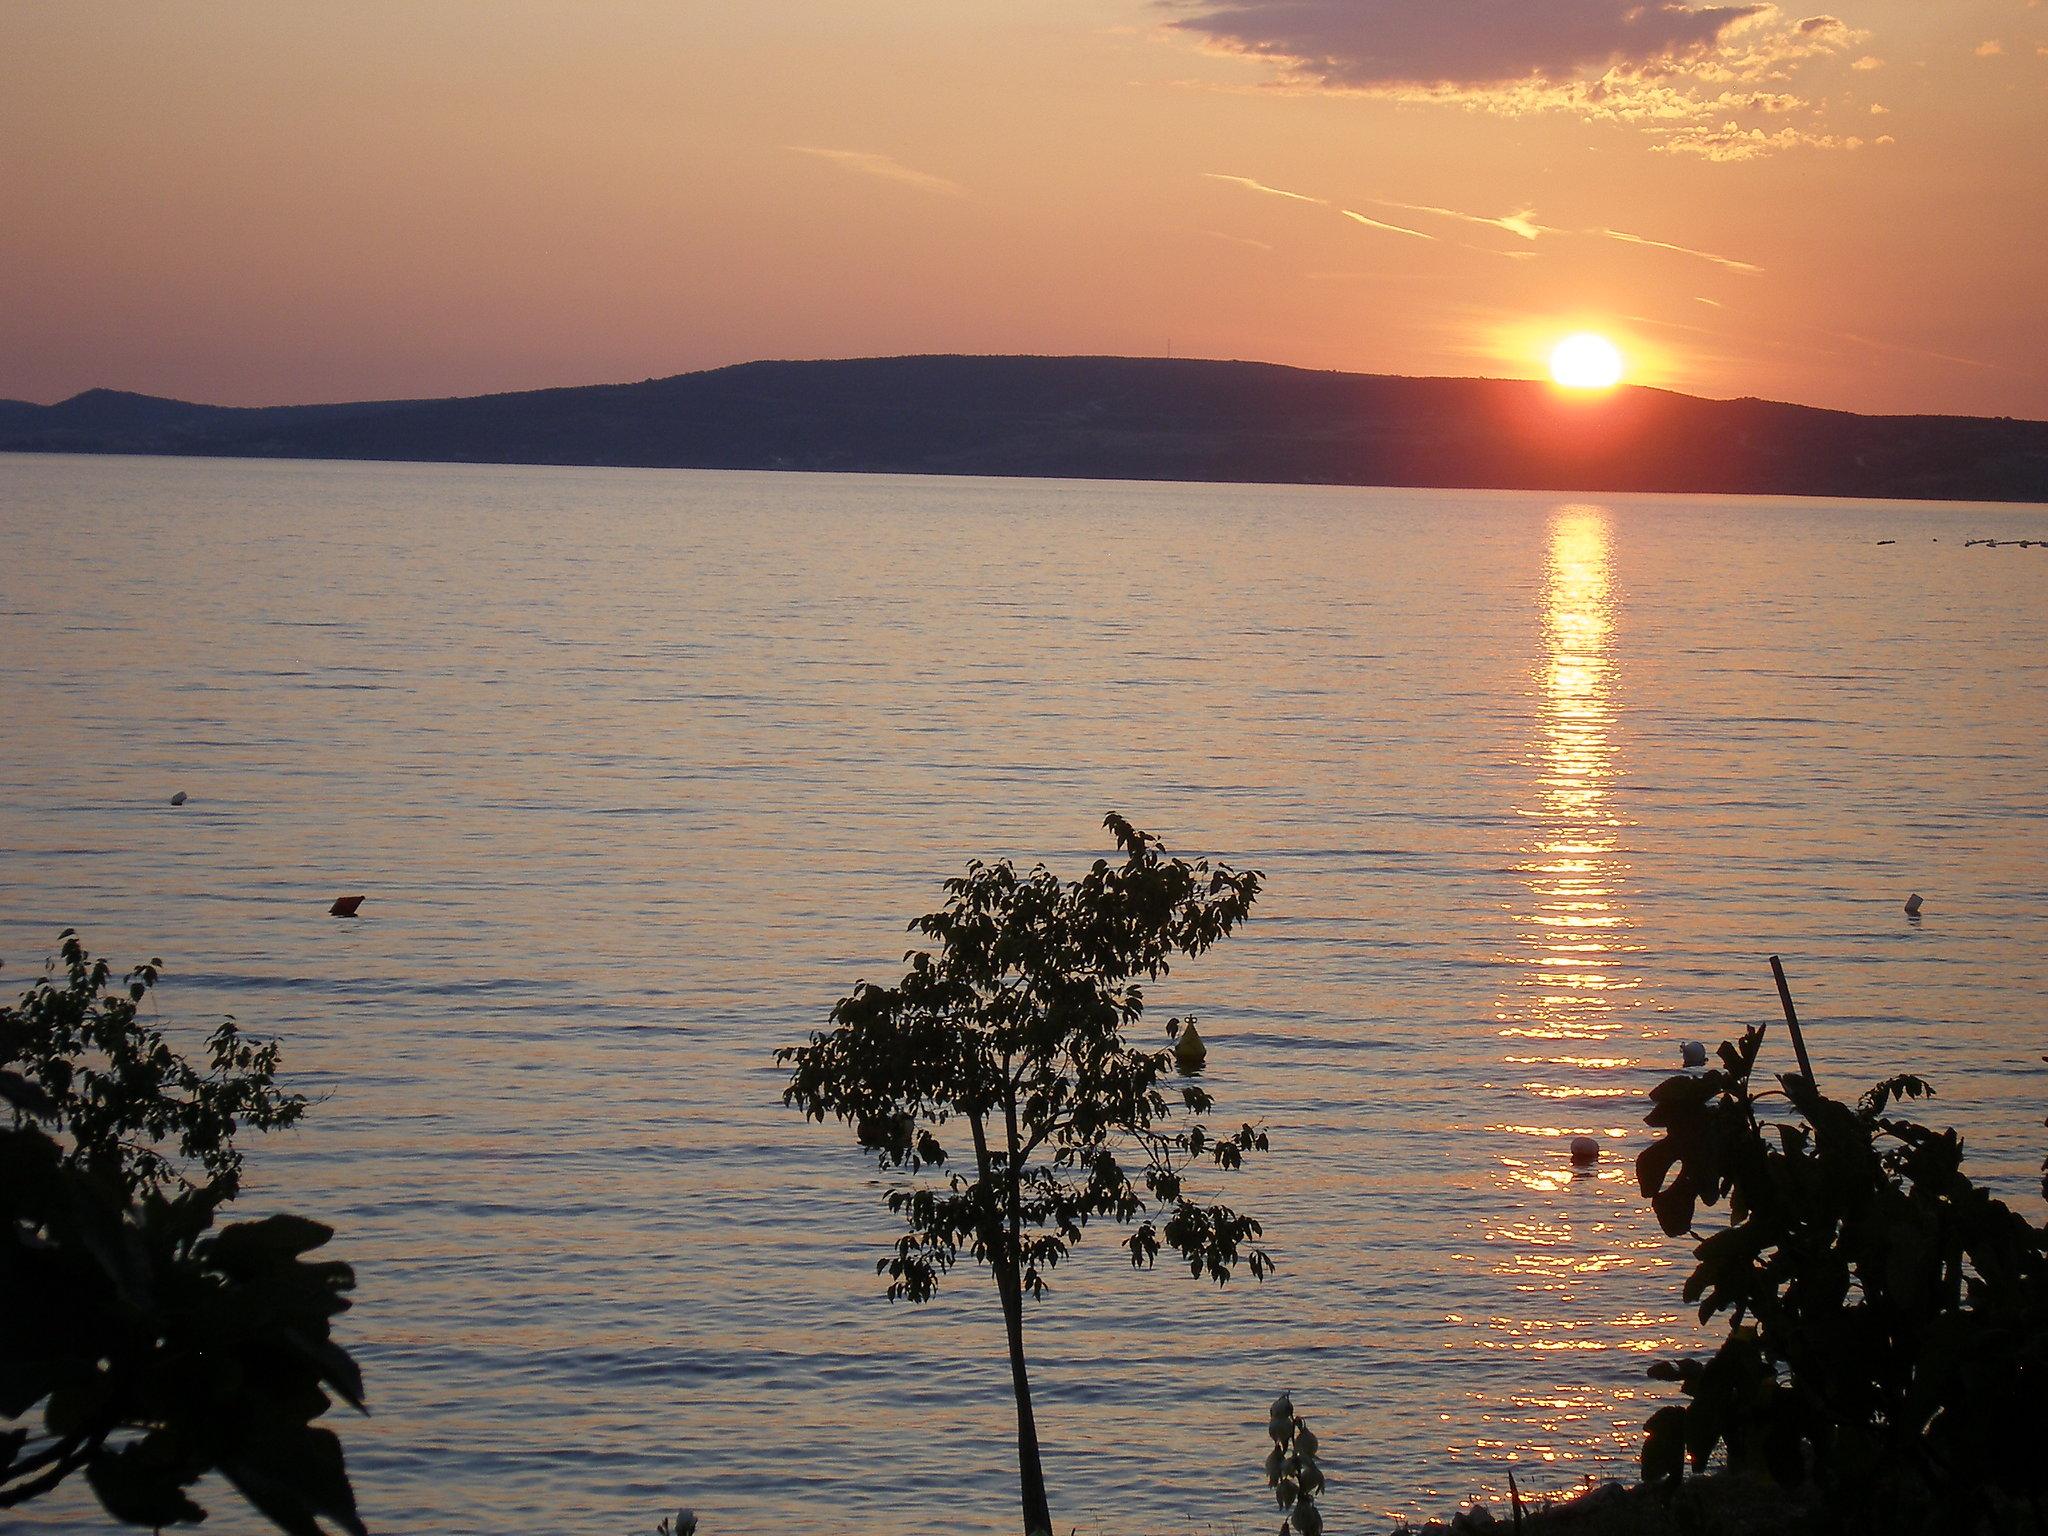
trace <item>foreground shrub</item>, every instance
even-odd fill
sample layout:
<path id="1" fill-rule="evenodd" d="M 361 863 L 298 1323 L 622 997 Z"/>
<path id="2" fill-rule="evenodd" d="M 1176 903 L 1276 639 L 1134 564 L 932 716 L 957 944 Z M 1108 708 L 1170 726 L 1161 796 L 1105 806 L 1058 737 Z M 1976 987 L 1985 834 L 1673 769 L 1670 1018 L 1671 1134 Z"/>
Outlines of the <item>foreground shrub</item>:
<path id="1" fill-rule="evenodd" d="M 1638 1157 L 1638 1180 L 1667 1234 L 1694 1236 L 1696 1264 L 1683 1292 L 1704 1320 L 1727 1313 L 1729 1332 L 1711 1358 L 1659 1363 L 1651 1375 L 1680 1385 L 1687 1401 L 1659 1409 L 1648 1422 L 1641 1463 L 1645 1480 L 1675 1479 L 1725 1446 L 1731 1466 L 1762 1465 L 1782 1484 L 1818 1481 L 1846 1522 L 1871 1530 L 1970 1530 L 1993 1520 L 1995 1505 L 2029 1505 L 2040 1528 L 2041 1447 L 2048 1444 L 2048 1241 L 2041 1230 L 1963 1175 L 1961 1138 L 1896 1115 L 1893 1105 L 1930 1094 L 1924 1081 L 1905 1075 L 1881 1083 L 1852 1106 L 1826 1097 L 1801 1073 L 1779 1076 L 1775 1090 L 1752 1086 L 1763 1029 L 1720 1047 L 1718 1068 L 1660 1084 L 1648 1122 L 1664 1134 Z M 1728 1202 L 1729 1224 L 1703 1237 L 1693 1228 L 1697 1208 Z M 1782 1098 L 1793 1115 L 1766 1124 L 1758 1104 Z"/>
<path id="2" fill-rule="evenodd" d="M 361 1374 L 329 1332 L 354 1283 L 348 1265 L 307 1258 L 333 1235 L 324 1225 L 287 1214 L 213 1229 L 218 1209 L 238 1188 L 241 1160 L 232 1142 L 240 1113 L 259 1125 L 290 1123 L 302 1101 L 275 1092 L 276 1047 L 249 1045 L 228 1026 L 214 1035 L 212 1068 L 194 1069 L 134 1017 L 157 967 L 137 971 L 124 996 L 106 994 L 107 968 L 65 934 L 66 986 L 42 982 L 15 1008 L 0 1007 L 0 1099 L 9 1123 L 0 1128 L 0 1426 L 0 1509 L 28 1503 L 80 1472 L 111 1518 L 153 1529 L 206 1518 L 188 1491 L 204 1475 L 219 1471 L 254 1508 L 292 1536 L 320 1536 L 321 1519 L 363 1536 L 338 1438 L 315 1423 L 331 1405 L 330 1393 L 362 1410 Z"/>
<path id="3" fill-rule="evenodd" d="M 46 1108 L 46 1118 L 66 1141 L 66 1163 L 98 1172 L 130 1194 L 185 1187 L 225 1201 L 239 1190 L 243 1159 L 234 1139 L 238 1132 L 292 1126 L 304 1113 L 305 1099 L 279 1090 L 275 1081 L 279 1055 L 276 1043 L 247 1039 L 232 1018 L 223 1021 L 209 1037 L 207 1065 L 193 1066 L 140 1018 L 140 1010 L 161 972 L 161 960 L 138 966 L 116 987 L 107 960 L 91 957 L 73 930 L 60 934 L 61 975 L 41 977 L 14 1007 L 0 1007 L 0 1073 L 35 1088 Z"/>

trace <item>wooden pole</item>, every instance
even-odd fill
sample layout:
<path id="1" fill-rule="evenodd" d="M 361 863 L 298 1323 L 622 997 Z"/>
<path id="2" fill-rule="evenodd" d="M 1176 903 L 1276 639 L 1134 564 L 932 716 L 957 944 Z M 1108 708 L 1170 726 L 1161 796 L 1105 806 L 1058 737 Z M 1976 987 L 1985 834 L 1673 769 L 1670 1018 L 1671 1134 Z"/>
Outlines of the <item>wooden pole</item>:
<path id="1" fill-rule="evenodd" d="M 1784 970 L 1779 957 L 1773 953 L 1769 960 L 1800 1068 L 1809 1085 L 1817 1086 Z"/>

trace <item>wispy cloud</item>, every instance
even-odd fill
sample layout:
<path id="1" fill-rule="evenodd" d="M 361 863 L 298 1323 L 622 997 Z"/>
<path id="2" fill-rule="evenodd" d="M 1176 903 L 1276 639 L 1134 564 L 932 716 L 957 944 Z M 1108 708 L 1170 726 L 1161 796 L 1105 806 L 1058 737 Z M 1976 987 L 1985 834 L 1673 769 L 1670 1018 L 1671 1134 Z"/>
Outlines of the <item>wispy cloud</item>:
<path id="1" fill-rule="evenodd" d="M 1875 350 L 1955 364 L 1981 370 L 2007 371 L 2005 365 L 1967 356 L 1926 349 L 1851 332 L 1834 330 L 1815 325 L 1806 325 L 1804 329 L 1823 335 Z"/>
<path id="2" fill-rule="evenodd" d="M 1384 198 L 1366 199 L 1376 207 L 1419 213 L 1460 223 L 1494 229 L 1531 243 L 1552 236 L 1580 236 L 1601 238 L 1675 253 L 1747 274 L 1760 273 L 1763 269 L 1755 263 L 1694 247 L 1608 227 L 1573 229 L 1539 223 L 1532 208 L 1505 215 L 1485 215 L 1443 205 L 1423 204 Z M 1280 188 L 1246 176 L 1205 171 L 1204 176 L 1292 202 L 1332 208 L 1347 219 L 1367 228 L 1433 242 L 1443 238 L 1410 226 L 1376 218 L 1326 198 Z M 1491 253 L 1525 259 L 1536 255 L 1533 251 L 1518 249 Z"/>
<path id="3" fill-rule="evenodd" d="M 1246 176 L 1222 173 L 1203 172 L 1205 178 L 1236 185 L 1264 195 L 1313 206 L 1333 208 L 1347 219 L 1370 228 L 1424 240 L 1434 240 L 1438 237 L 1409 227 L 1373 218 L 1352 209 L 1340 206 L 1330 199 L 1283 189 Z"/>
<path id="4" fill-rule="evenodd" d="M 1408 227 L 1375 219 L 1349 208 L 1339 208 L 1344 217 L 1365 226 L 1384 231 L 1426 240 L 1434 240 L 1438 237 Z"/>
<path id="5" fill-rule="evenodd" d="M 1622 242 L 1674 252 L 1709 262 L 1727 269 L 1750 274 L 1760 273 L 1763 268 L 1757 264 L 1676 243 L 1658 240 L 1611 228 L 1602 228 L 1595 232 L 1604 237 Z"/>
<path id="6" fill-rule="evenodd" d="M 1329 200 L 1278 188 L 1249 177 L 1223 173 L 1203 172 L 1205 178 L 1238 185 L 1259 193 L 1292 201 L 1329 207 Z"/>
<path id="7" fill-rule="evenodd" d="M 894 182 L 929 193 L 951 196 L 963 196 L 965 189 L 954 181 L 907 166 L 885 154 L 855 150 L 798 145 L 785 146 L 792 152 L 818 158 L 850 171 Z"/>
<path id="8" fill-rule="evenodd" d="M 1429 214 L 1459 222 L 1498 229 L 1530 243 L 1547 236 L 1562 235 L 1592 236 L 1681 254 L 1736 271 L 1753 274 L 1763 271 L 1757 264 L 1697 248 L 1607 227 L 1574 230 L 1537 222 L 1532 208 L 1504 216 L 1483 215 L 1439 205 L 1416 204 L 1389 199 L 1372 199 L 1375 205 Z M 1503 254 L 1516 255 L 1530 254 L 1517 251 Z"/>
<path id="9" fill-rule="evenodd" d="M 1201 232 L 1214 239 L 1270 253 L 1276 248 L 1269 243 L 1245 236 L 1218 230 L 1209 229 Z"/>
<path id="10" fill-rule="evenodd" d="M 1375 205 L 1431 214 L 1466 223 L 1500 229 L 1525 240 L 1534 241 L 1542 234 L 1559 232 L 1549 227 L 1533 222 L 1533 209 L 1499 217 L 1480 215 L 1436 205 L 1422 205 L 1387 199 L 1372 199 Z"/>

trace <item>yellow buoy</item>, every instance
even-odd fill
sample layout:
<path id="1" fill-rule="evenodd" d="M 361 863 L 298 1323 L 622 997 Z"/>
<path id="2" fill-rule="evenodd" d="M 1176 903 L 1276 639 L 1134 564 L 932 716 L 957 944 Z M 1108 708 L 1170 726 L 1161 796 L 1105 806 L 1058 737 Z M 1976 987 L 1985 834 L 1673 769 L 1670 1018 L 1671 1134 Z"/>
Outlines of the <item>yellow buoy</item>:
<path id="1" fill-rule="evenodd" d="M 1200 1070 L 1206 1060 L 1207 1049 L 1196 1028 L 1194 1022 L 1190 1019 L 1175 1040 L 1173 1050 L 1176 1065 L 1183 1074 L 1192 1074 Z"/>

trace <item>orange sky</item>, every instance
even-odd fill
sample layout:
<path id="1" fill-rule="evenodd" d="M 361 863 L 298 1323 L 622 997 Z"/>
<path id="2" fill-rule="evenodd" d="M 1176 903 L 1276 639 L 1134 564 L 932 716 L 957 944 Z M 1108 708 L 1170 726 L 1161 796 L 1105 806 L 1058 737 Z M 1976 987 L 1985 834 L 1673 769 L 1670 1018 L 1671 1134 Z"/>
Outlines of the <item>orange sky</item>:
<path id="1" fill-rule="evenodd" d="M 2026 0 L 1843 0 L 1837 12 L 1597 0 L 0 0 L 0 396 L 48 401 L 96 384 L 234 404 L 446 394 L 648 377 L 746 359 L 940 351 L 1178 353 L 1383 372 L 1536 376 L 1548 341 L 1573 328 L 1612 334 L 1640 382 L 1873 410 L 2048 414 L 2048 9 Z"/>

